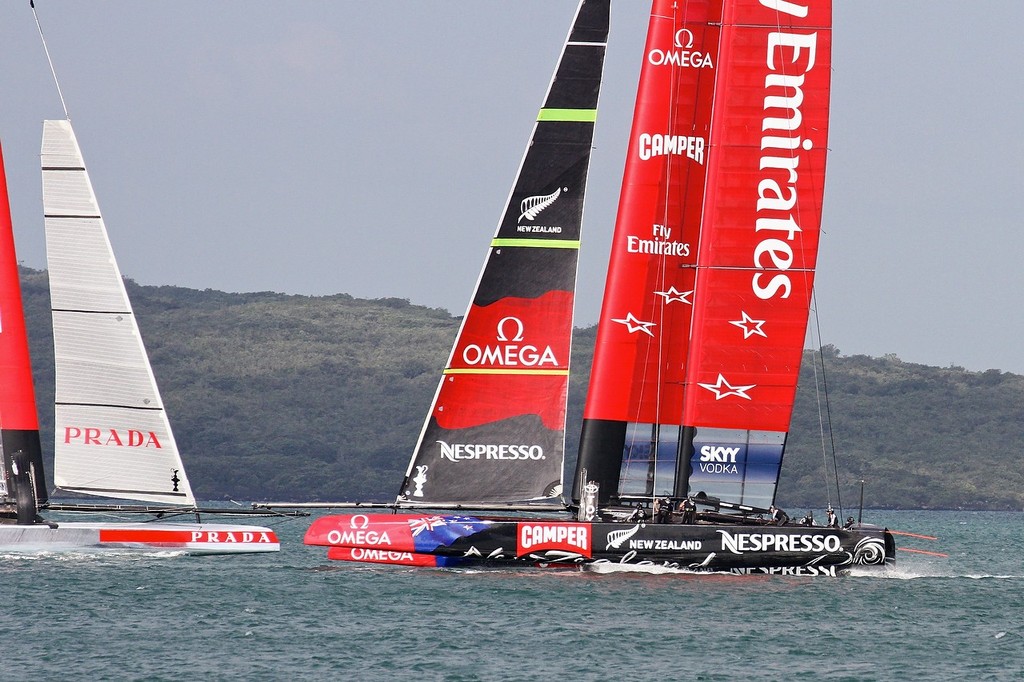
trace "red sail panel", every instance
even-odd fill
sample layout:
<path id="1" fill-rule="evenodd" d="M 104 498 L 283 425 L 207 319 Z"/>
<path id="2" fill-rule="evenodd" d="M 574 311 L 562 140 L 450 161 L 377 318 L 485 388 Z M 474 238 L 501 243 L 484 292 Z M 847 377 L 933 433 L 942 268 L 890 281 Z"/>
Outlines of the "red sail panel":
<path id="1" fill-rule="evenodd" d="M 804 342 L 819 237 L 827 142 L 831 39 L 831 2 L 785 2 L 781 0 L 737 0 L 727 4 L 721 37 L 719 82 L 716 89 L 703 228 L 688 371 L 684 423 L 688 425 L 786 432 L 789 426 Z"/>
<path id="2" fill-rule="evenodd" d="M 720 61 L 718 51 L 722 3 L 713 1 L 678 3 L 673 0 L 655 0 L 649 27 L 619 205 L 584 419 L 680 425 L 699 231 L 701 223 L 715 80 Z"/>
<path id="3" fill-rule="evenodd" d="M 467 428 L 526 414 L 537 414 L 546 429 L 564 429 L 565 406 L 570 353 L 571 329 L 565 322 L 572 318 L 573 294 L 568 291 L 551 291 L 536 299 L 506 298 L 487 306 L 472 306 L 457 342 L 433 412 L 438 425 L 446 429 Z"/>
<path id="4" fill-rule="evenodd" d="M 0 428 L 6 431 L 15 430 L 38 431 L 38 424 L 18 270 L 2 155 L 0 150 L 0 378 Z"/>
<path id="5" fill-rule="evenodd" d="M 47 498 L 27 336 L 2 151 L 0 149 L 0 499 L 16 500 L 18 524 L 33 522 L 39 505 L 46 502 Z"/>

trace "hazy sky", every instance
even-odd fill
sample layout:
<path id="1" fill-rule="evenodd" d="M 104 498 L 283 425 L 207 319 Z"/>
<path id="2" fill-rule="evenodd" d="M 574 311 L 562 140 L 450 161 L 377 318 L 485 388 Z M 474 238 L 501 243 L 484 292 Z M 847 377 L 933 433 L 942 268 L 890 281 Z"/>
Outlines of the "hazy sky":
<path id="1" fill-rule="evenodd" d="M 576 5 L 576 0 L 364 0 L 261 2 L 250 0 L 37 0 L 39 15 L 122 271 L 139 282 L 228 290 L 395 297 L 463 313 Z M 1024 315 L 1017 297 L 1024 289 L 1024 226 L 1015 207 L 1024 197 L 1024 93 L 1019 72 L 1024 63 L 1024 3 L 1019 0 L 835 0 L 832 124 L 817 294 L 823 340 L 847 354 L 897 354 L 906 361 L 1024 372 Z M 42 119 L 63 117 L 27 0 L 5 0 L 0 6 L 0 126 L 20 257 L 30 267 L 45 268 L 38 157 Z M 585 219 L 578 324 L 596 322 L 650 2 L 646 0 L 613 0 L 612 28 Z"/>

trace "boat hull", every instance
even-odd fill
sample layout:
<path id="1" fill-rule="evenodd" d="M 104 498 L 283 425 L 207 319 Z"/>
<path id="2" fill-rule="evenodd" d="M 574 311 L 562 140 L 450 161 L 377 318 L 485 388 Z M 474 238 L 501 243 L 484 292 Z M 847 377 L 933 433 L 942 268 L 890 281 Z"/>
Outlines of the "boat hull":
<path id="1" fill-rule="evenodd" d="M 169 551 L 200 555 L 275 552 L 281 548 L 275 532 L 266 527 L 225 524 L 143 523 L 132 524 L 120 523 L 69 522 L 48 525 L 44 523 L 28 525 L 0 524 L 0 553 L 41 553 L 123 551 Z"/>
<path id="2" fill-rule="evenodd" d="M 819 527 L 730 524 L 682 524 L 574 522 L 545 519 L 501 519 L 454 515 L 358 514 L 321 517 L 312 524 L 304 539 L 305 544 L 329 547 L 329 559 L 417 566 L 500 565 L 574 565 L 611 564 L 655 566 L 685 570 L 816 575 L 833 575 L 857 566 L 882 566 L 894 560 L 895 544 L 886 529 L 866 526 L 851 530 Z"/>

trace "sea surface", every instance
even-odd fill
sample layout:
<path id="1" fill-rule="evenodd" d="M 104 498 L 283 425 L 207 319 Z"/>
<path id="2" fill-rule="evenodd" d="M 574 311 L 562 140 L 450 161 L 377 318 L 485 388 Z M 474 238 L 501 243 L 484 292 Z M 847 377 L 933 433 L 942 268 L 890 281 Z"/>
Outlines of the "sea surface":
<path id="1" fill-rule="evenodd" d="M 328 562 L 325 548 L 305 547 L 300 541 L 310 518 L 252 520 L 275 528 L 283 544 L 278 554 L 193 557 L 169 553 L 137 554 L 0 556 L 0 655 L 5 679 L 146 680 L 1024 680 L 1024 517 L 1021 513 L 869 511 L 864 519 L 897 530 L 938 537 L 936 541 L 899 536 L 899 546 L 949 554 L 948 558 L 899 551 L 896 568 L 835 578 L 810 578 L 621 572 L 598 574 L 568 570 L 483 570 L 415 569 Z"/>

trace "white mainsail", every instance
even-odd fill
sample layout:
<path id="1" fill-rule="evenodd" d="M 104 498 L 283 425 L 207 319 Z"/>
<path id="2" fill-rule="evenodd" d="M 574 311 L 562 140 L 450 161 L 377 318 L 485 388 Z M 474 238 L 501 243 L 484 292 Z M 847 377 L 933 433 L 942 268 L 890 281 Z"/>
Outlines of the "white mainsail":
<path id="1" fill-rule="evenodd" d="M 41 157 L 45 224 L 56 368 L 54 477 L 56 486 L 64 490 L 115 498 L 193 506 L 195 502 L 172 432 L 73 129 L 67 120 L 44 121 Z"/>

